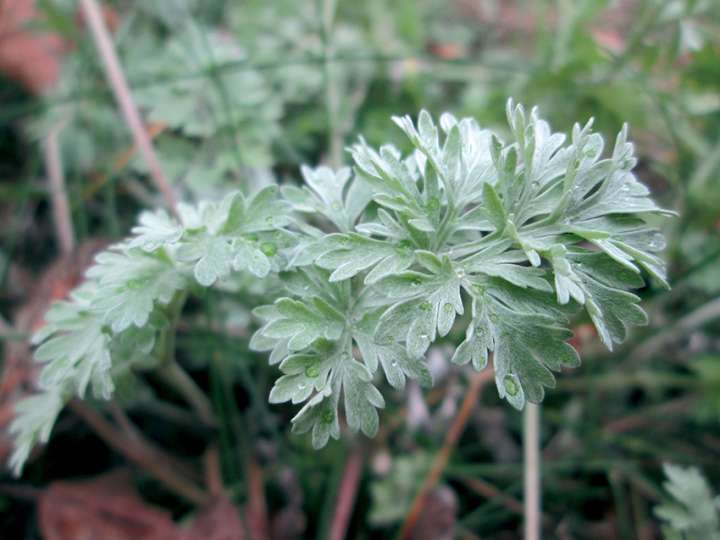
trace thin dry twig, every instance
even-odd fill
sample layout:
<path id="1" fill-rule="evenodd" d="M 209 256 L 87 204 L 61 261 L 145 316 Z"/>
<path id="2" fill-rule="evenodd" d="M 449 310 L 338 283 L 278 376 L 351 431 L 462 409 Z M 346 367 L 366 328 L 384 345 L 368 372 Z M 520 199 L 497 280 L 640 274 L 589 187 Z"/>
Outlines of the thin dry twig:
<path id="1" fill-rule="evenodd" d="M 541 514 L 540 510 L 541 504 L 540 467 L 540 438 L 539 434 L 540 424 L 540 409 L 538 404 L 527 403 L 523 416 L 524 474 L 524 540 L 540 540 L 541 520 Z"/>
<path id="2" fill-rule="evenodd" d="M 661 404 L 609 422 L 604 427 L 605 431 L 615 434 L 619 434 L 629 432 L 644 427 L 648 424 L 656 425 L 659 418 L 676 418 L 678 414 L 686 412 L 695 403 L 696 398 L 692 396 L 684 396 L 679 398 L 671 400 Z"/>
<path id="3" fill-rule="evenodd" d="M 204 457 L 205 484 L 210 494 L 214 497 L 220 497 L 223 493 L 223 484 L 219 453 L 218 449 L 216 445 L 211 445 L 206 449 Z"/>
<path id="4" fill-rule="evenodd" d="M 356 496 L 364 466 L 365 456 L 364 448 L 361 446 L 356 446 L 348 458 L 343 473 L 340 485 L 337 503 L 330 528 L 329 540 L 343 540 L 346 536 L 347 529 L 352 513 Z"/>
<path id="5" fill-rule="evenodd" d="M 636 362 L 640 362 L 648 360 L 667 346 L 682 337 L 687 335 L 690 331 L 700 327 L 720 317 L 720 296 L 708 302 L 677 321 L 670 329 L 666 329 L 654 335 L 637 348 L 632 356 Z"/>
<path id="6" fill-rule="evenodd" d="M 67 256 L 73 252 L 75 247 L 75 238 L 66 189 L 59 142 L 62 126 L 58 125 L 50 129 L 44 142 L 44 154 L 51 196 L 54 222 L 62 254 Z"/>
<path id="7" fill-rule="evenodd" d="M 79 400 L 72 400 L 69 407 L 84 421 L 110 446 L 141 467 L 149 474 L 164 484 L 174 492 L 192 502 L 199 505 L 206 504 L 210 499 L 206 492 L 190 480 L 184 477 L 171 461 L 153 452 L 147 452 L 143 446 L 139 444 L 137 440 L 131 439 L 120 432 L 107 420 L 99 413 Z"/>
<path id="8" fill-rule="evenodd" d="M 96 193 L 114 176 L 118 175 L 127 167 L 138 152 L 138 146 L 134 142 L 133 145 L 117 154 L 112 161 L 112 166 L 109 172 L 92 177 L 92 181 L 83 190 L 83 195 L 84 199 L 88 199 Z M 165 132 L 168 126 L 164 123 L 160 122 L 154 122 L 147 125 L 147 129 L 148 135 L 151 141 Z M 132 189 L 126 184 L 125 188 L 129 191 Z"/>
<path id="9" fill-rule="evenodd" d="M 167 205 L 171 211 L 175 213 L 176 199 L 171 186 L 162 168 L 147 131 L 143 123 L 116 54 L 111 38 L 104 21 L 100 9 L 96 0 L 81 0 L 80 4 L 84 16 L 89 26 L 106 72 L 107 78 L 127 124 L 132 133 L 136 145 L 146 161 L 153 181 L 165 200 Z"/>
<path id="10" fill-rule="evenodd" d="M 43 490 L 32 486 L 6 483 L 0 483 L 0 494 L 8 496 L 17 499 L 32 501 L 36 501 L 41 495 Z"/>
<path id="11" fill-rule="evenodd" d="M 407 540 L 412 533 L 424 507 L 429 492 L 435 487 L 447 465 L 450 456 L 464 430 L 478 399 L 481 390 L 494 376 L 493 370 L 487 369 L 478 373 L 473 373 L 470 380 L 470 384 L 458 413 L 448 431 L 442 448 L 436 455 L 431 468 L 413 502 L 404 522 L 398 537 L 401 540 Z"/>
<path id="12" fill-rule="evenodd" d="M 246 521 L 250 530 L 253 540 L 266 540 L 270 538 L 270 530 L 264 486 L 263 470 L 251 452 L 246 465 L 248 490 L 248 502 L 246 514 Z"/>
<path id="13" fill-rule="evenodd" d="M 469 477 L 457 478 L 470 489 L 479 495 L 487 499 L 491 499 L 498 502 L 514 513 L 521 515 L 523 514 L 523 507 L 522 503 L 514 498 L 509 496 L 492 484 L 482 479 Z"/>

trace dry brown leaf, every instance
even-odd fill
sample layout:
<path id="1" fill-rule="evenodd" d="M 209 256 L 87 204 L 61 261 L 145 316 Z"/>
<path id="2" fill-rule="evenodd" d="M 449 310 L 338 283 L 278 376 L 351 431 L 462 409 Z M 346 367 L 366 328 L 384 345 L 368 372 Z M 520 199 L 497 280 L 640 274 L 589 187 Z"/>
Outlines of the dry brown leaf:
<path id="1" fill-rule="evenodd" d="M 44 540 L 174 540 L 178 538 L 178 529 L 166 513 L 150 506 L 140 499 L 133 486 L 129 472 L 119 471 L 81 482 L 55 482 L 40 496 L 38 507 L 40 529 Z"/>
<path id="2" fill-rule="evenodd" d="M 455 526 L 458 507 L 457 497 L 454 491 L 447 486 L 442 485 L 435 488 L 427 494 L 423 512 L 417 522 L 410 536 L 410 540 L 450 540 L 455 537 Z"/>
<path id="3" fill-rule="evenodd" d="M 63 55 L 73 48 L 73 43 L 51 32 L 27 28 L 33 23 L 38 21 L 42 16 L 36 5 L 36 0 L 0 0 L 0 72 L 21 84 L 35 94 L 39 95 L 51 91 L 57 82 L 60 74 L 60 63 Z M 102 12 L 105 22 L 112 33 L 120 25 L 120 17 L 117 11 L 110 7 L 103 5 Z M 75 19 L 79 27 L 85 25 L 82 16 L 78 13 Z"/>
<path id="4" fill-rule="evenodd" d="M 179 538 L 183 540 L 246 540 L 244 529 L 238 510 L 226 496 L 219 496 L 196 515 L 189 529 L 185 530 Z"/>
<path id="5" fill-rule="evenodd" d="M 0 0 L 0 71 L 20 83 L 34 93 L 40 94 L 49 90 L 55 85 L 59 76 L 59 59 L 62 52 L 67 46 L 59 36 L 48 33 L 27 30 L 26 26 L 39 16 L 35 6 L 35 0 Z"/>

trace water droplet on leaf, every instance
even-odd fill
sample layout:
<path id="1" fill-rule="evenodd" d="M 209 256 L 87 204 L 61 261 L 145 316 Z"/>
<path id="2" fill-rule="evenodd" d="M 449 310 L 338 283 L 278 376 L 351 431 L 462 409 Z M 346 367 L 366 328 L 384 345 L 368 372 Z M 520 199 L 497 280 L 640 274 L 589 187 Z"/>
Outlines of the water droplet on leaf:
<path id="1" fill-rule="evenodd" d="M 319 376 L 320 372 L 319 368 L 315 365 L 309 365 L 311 366 L 307 366 L 305 370 L 305 374 L 307 377 L 314 378 Z"/>
<path id="2" fill-rule="evenodd" d="M 331 410 L 326 410 L 321 414 L 321 419 L 324 424 L 331 424 L 334 420 L 334 416 L 335 418 L 334 412 Z"/>
<path id="3" fill-rule="evenodd" d="M 503 382 L 507 394 L 514 397 L 518 394 L 519 388 L 518 384 L 512 376 L 506 376 Z"/>
<path id="4" fill-rule="evenodd" d="M 144 286 L 145 280 L 141 279 L 130 279 L 126 284 L 127 289 L 136 290 L 141 288 Z"/>
<path id="5" fill-rule="evenodd" d="M 403 240 L 399 242 L 398 247 L 404 250 L 413 248 L 412 247 L 412 243 L 408 240 Z"/>
<path id="6" fill-rule="evenodd" d="M 420 304 L 419 307 L 422 311 L 430 311 L 432 308 L 432 304 L 428 303 L 430 302 L 425 301 Z"/>
<path id="7" fill-rule="evenodd" d="M 270 257 L 274 256 L 277 252 L 277 248 L 276 248 L 275 244 L 274 244 L 270 242 L 265 242 L 261 244 L 260 248 L 263 253 L 267 256 Z"/>

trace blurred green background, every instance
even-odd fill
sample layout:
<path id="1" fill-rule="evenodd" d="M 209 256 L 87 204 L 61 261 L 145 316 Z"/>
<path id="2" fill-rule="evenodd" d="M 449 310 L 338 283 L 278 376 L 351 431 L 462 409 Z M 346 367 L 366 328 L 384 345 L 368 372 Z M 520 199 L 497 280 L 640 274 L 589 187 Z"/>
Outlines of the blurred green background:
<path id="1" fill-rule="evenodd" d="M 555 130 L 566 131 L 591 117 L 608 142 L 626 122 L 640 161 L 636 172 L 659 203 L 680 213 L 665 225 L 671 292 L 652 286 L 640 291 L 652 321 L 614 352 L 604 351 L 587 321 L 577 320 L 575 344 L 582 351 L 583 367 L 561 375 L 543 405 L 543 520 L 550 538 L 656 538 L 661 532 L 654 508 L 669 497 L 663 486 L 663 462 L 699 467 L 718 493 L 720 484 L 720 2 L 681 0 L 483 0 L 321 0 L 317 1 L 121 0 L 106 3 L 106 19 L 135 98 L 142 110 L 164 168 L 178 194 L 185 200 L 212 199 L 233 188 L 251 189 L 274 179 L 297 182 L 300 164 L 348 163 L 344 147 L 361 135 L 371 144 L 406 144 L 389 116 L 428 111 L 475 117 L 481 125 L 503 130 L 506 98 L 538 108 Z M 94 45 L 72 0 L 4 1 L 0 3 L 0 309 L 6 365 L 12 346 L 27 338 L 16 315 L 32 300 L 41 276 L 59 253 L 41 147 L 50 132 L 57 132 L 77 244 L 123 237 L 141 209 L 161 205 L 109 90 Z M 447 366 L 448 348 L 438 347 L 430 353 L 438 384 L 428 395 L 389 393 L 378 437 L 370 442 L 347 439 L 315 452 L 306 440 L 287 433 L 292 407 L 267 406 L 266 398 L 275 368 L 247 348 L 251 308 L 272 292 L 249 284 L 231 296 L 212 292 L 193 302 L 177 340 L 182 360 L 212 397 L 220 425 L 218 449 L 223 483 L 237 505 L 252 504 L 247 462 L 264 472 L 264 499 L 274 528 L 283 511 L 296 517 L 292 525 L 281 525 L 273 538 L 328 538 L 348 452 L 362 444 L 364 460 L 347 538 L 394 538 L 456 414 L 466 388 L 462 371 Z M 488 390 L 472 414 L 413 538 L 516 538 L 521 536 L 521 417 Z M 18 481 L 0 480 L 0 529 L 2 538 L 33 538 L 42 533 L 31 497 L 54 480 L 94 476 L 123 462 L 68 413 L 47 449 Z M 138 380 L 119 397 L 135 423 L 157 443 L 196 463 L 207 434 L 193 427 L 182 430 L 161 421 L 152 408 L 171 400 L 154 381 Z M 135 478 L 145 500 L 182 517 L 189 508 L 138 473 Z"/>

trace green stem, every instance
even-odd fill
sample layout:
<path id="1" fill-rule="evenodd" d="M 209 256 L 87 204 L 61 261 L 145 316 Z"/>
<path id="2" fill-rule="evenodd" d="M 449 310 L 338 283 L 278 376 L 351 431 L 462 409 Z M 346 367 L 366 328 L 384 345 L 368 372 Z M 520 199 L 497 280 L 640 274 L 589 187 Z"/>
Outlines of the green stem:
<path id="1" fill-rule="evenodd" d="M 185 370 L 173 359 L 162 367 L 160 373 L 161 377 L 177 391 L 193 409 L 204 423 L 211 425 L 215 424 L 212 406 L 210 402 L 205 394 Z"/>
<path id="2" fill-rule="evenodd" d="M 203 391 L 183 368 L 177 362 L 175 355 L 175 344 L 178 321 L 188 293 L 184 292 L 177 294 L 168 307 L 170 322 L 164 333 L 163 354 L 163 359 L 158 372 L 162 379 L 178 392 L 193 409 L 202 421 L 210 425 L 215 425 L 215 420 L 211 403 Z"/>

